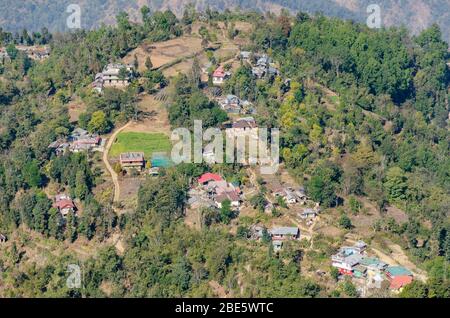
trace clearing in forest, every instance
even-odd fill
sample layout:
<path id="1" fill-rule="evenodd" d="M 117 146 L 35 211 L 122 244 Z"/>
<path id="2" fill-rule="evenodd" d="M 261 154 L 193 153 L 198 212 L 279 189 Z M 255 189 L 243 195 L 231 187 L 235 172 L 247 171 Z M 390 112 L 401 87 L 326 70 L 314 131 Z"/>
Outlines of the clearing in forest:
<path id="1" fill-rule="evenodd" d="M 78 97 L 73 100 L 67 105 L 70 119 L 69 118 L 70 122 L 77 122 L 79 118 L 80 114 L 81 114 L 86 111 L 87 107 L 83 101 L 79 98 Z"/>
<path id="2" fill-rule="evenodd" d="M 145 63 L 146 58 L 150 57 L 152 63 L 154 68 L 158 68 L 164 65 L 172 63 L 178 60 L 192 55 L 201 51 L 202 51 L 201 40 L 199 37 L 189 36 L 183 36 L 181 37 L 162 42 L 152 43 L 145 42 L 137 48 L 131 51 L 123 60 L 126 63 L 133 63 L 135 55 L 139 64 L 138 69 L 141 73 L 146 70 Z"/>
<path id="3" fill-rule="evenodd" d="M 169 152 L 171 149 L 171 143 L 167 135 L 160 133 L 129 132 L 122 132 L 118 134 L 116 139 L 110 151 L 109 155 L 112 157 L 118 157 L 120 153 L 129 152 L 144 152 L 145 157 L 148 158 L 155 152 Z"/>

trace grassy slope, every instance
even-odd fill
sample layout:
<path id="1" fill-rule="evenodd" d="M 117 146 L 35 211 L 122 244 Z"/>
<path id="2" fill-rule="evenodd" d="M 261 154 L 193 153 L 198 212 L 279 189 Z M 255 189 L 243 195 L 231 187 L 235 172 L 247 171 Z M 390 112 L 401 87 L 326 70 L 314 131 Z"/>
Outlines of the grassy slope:
<path id="1" fill-rule="evenodd" d="M 110 151 L 110 156 L 115 157 L 119 156 L 120 153 L 127 152 L 138 152 L 142 151 L 148 159 L 152 153 L 157 152 L 166 152 L 170 151 L 171 147 L 171 143 L 169 139 L 166 135 L 158 133 L 125 132 L 121 132 L 118 136 Z"/>

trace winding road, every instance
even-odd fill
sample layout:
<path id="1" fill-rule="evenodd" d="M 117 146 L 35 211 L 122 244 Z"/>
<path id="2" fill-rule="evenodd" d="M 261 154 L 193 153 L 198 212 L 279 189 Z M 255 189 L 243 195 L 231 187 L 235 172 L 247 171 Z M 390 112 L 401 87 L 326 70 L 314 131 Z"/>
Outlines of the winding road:
<path id="1" fill-rule="evenodd" d="M 129 126 L 132 122 L 131 121 L 126 124 L 120 128 L 114 131 L 112 135 L 109 138 L 104 150 L 103 155 L 103 161 L 106 167 L 106 168 L 111 175 L 113 183 L 114 183 L 114 193 L 113 202 L 118 202 L 120 197 L 120 186 L 118 180 L 118 176 L 117 174 L 111 166 L 108 160 L 108 155 L 109 151 L 117 136 L 120 132 Z"/>

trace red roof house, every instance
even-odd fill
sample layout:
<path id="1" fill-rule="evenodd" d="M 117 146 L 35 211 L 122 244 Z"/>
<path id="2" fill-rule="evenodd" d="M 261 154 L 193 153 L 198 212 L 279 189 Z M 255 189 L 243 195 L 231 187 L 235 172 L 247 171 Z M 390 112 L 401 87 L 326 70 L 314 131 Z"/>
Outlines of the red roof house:
<path id="1" fill-rule="evenodd" d="M 76 207 L 74 203 L 71 198 L 65 195 L 57 195 L 55 198 L 55 202 L 53 206 L 53 207 L 57 208 L 60 213 L 61 213 L 63 217 L 66 217 L 68 213 L 73 212 L 75 211 Z"/>
<path id="2" fill-rule="evenodd" d="M 221 181 L 223 180 L 221 176 L 217 174 L 211 173 L 204 173 L 198 180 L 199 184 L 204 184 L 211 181 Z"/>
<path id="3" fill-rule="evenodd" d="M 220 77 L 224 78 L 226 74 L 222 66 L 220 66 L 214 71 L 213 76 L 214 77 L 220 78 Z"/>
<path id="4" fill-rule="evenodd" d="M 63 209 L 70 208 L 74 208 L 75 206 L 72 200 L 68 199 L 64 199 L 55 203 L 55 207 L 61 210 Z"/>
<path id="5" fill-rule="evenodd" d="M 225 80 L 230 74 L 230 73 L 225 72 L 225 71 L 222 66 L 219 66 L 213 73 L 212 77 L 213 83 L 218 85 L 223 84 Z"/>
<path id="6" fill-rule="evenodd" d="M 404 275 L 400 276 L 396 276 L 390 280 L 390 289 L 397 290 L 399 290 L 405 286 L 409 284 L 413 281 L 413 277 L 412 277 L 408 275 Z"/>

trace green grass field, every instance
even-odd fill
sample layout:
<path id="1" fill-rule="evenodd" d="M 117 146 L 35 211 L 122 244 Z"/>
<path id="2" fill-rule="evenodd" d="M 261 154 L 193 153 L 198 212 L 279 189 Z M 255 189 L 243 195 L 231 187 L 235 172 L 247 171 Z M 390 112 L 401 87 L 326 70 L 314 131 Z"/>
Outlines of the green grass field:
<path id="1" fill-rule="evenodd" d="M 170 152 L 171 148 L 171 143 L 169 138 L 165 134 L 157 133 L 126 132 L 122 132 L 117 135 L 117 138 L 110 150 L 109 155 L 113 157 L 118 157 L 120 153 L 129 152 L 144 152 L 146 158 L 150 158 L 153 152 Z"/>

